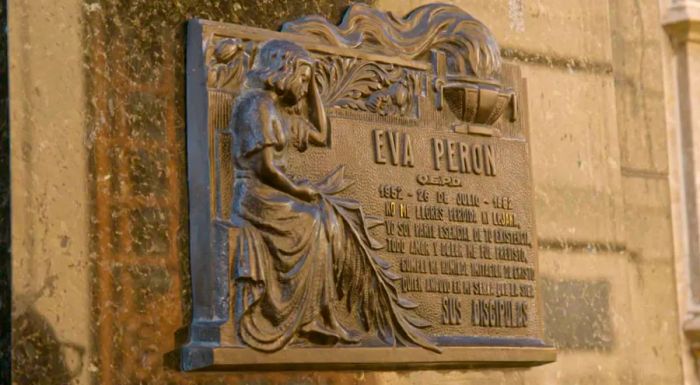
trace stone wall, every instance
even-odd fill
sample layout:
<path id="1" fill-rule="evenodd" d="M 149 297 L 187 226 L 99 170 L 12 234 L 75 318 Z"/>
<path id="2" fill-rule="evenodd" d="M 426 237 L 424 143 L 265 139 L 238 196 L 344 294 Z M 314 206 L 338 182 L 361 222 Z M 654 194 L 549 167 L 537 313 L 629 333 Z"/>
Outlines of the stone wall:
<path id="1" fill-rule="evenodd" d="M 10 383 L 11 363 L 11 304 L 12 300 L 11 291 L 11 277 L 10 240 L 11 236 L 10 225 L 10 175 L 9 118 L 9 97 L 7 39 L 7 11 L 6 2 L 2 1 L 0 5 L 0 132 L 0 274 L 0 382 Z"/>
<path id="2" fill-rule="evenodd" d="M 668 49 L 658 2 L 645 0 L 611 0 L 606 2 L 545 0 L 460 0 L 454 2 L 488 25 L 501 43 L 504 58 L 520 65 L 528 82 L 532 156 L 547 338 L 561 349 L 556 363 L 530 369 L 493 369 L 458 371 L 373 372 L 367 371 L 221 374 L 181 373 L 170 368 L 162 356 L 176 346 L 172 335 L 189 319 L 187 256 L 186 184 L 184 146 L 184 20 L 195 17 L 270 28 L 305 14 L 320 14 L 337 21 L 347 3 L 343 0 L 264 0 L 260 1 L 174 0 L 10 0 L 10 76 L 11 80 L 14 370 L 16 384 L 117 384 L 681 384 L 695 374 L 688 368 L 684 377 L 676 294 L 668 144 Z M 424 2 L 401 0 L 376 0 L 374 6 L 402 15 Z"/>

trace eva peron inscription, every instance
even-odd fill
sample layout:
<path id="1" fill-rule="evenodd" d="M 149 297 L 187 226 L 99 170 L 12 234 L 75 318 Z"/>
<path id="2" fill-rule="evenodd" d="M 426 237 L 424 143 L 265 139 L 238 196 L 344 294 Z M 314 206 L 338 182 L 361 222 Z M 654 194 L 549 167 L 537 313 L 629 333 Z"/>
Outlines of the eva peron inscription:
<path id="1" fill-rule="evenodd" d="M 543 343 L 527 128 L 522 107 L 525 89 L 516 66 L 501 63 L 499 48 L 487 27 L 457 7 L 443 4 L 424 5 L 400 19 L 362 4 L 351 5 L 339 26 L 314 16 L 286 23 L 280 32 L 199 20 L 189 22 L 187 68 L 187 117 L 191 271 L 193 312 L 190 325 L 181 331 L 179 355 L 182 370 L 292 368 L 471 366 L 481 364 L 530 365 L 553 361 L 554 349 Z"/>

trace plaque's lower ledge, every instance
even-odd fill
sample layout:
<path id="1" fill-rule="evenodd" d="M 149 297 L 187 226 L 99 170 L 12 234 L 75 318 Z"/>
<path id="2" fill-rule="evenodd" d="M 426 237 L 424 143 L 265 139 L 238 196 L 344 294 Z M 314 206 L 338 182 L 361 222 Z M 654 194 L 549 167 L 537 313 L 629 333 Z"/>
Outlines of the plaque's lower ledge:
<path id="1" fill-rule="evenodd" d="M 273 353 L 265 353 L 246 348 L 226 347 L 198 347 L 182 347 L 179 352 L 180 368 L 186 371 L 221 371 L 322 369 L 399 369 L 422 368 L 463 368 L 493 366 L 534 366 L 553 362 L 556 358 L 556 349 L 552 347 L 442 347 L 442 353 L 436 353 L 420 348 L 405 347 L 395 348 L 291 348 Z"/>

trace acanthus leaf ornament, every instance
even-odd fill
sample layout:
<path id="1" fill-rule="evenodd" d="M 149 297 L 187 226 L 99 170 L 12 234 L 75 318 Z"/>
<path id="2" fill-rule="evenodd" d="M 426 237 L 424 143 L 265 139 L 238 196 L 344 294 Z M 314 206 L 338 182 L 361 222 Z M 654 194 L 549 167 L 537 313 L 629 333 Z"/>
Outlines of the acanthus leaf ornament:
<path id="1" fill-rule="evenodd" d="M 417 102 L 415 91 L 416 87 L 407 70 L 388 64 L 377 63 L 354 58 L 329 56 L 320 59 L 319 64 L 320 70 L 316 78 L 319 83 L 323 99 L 327 106 L 345 108 L 375 113 L 385 116 L 406 116 L 413 112 Z"/>

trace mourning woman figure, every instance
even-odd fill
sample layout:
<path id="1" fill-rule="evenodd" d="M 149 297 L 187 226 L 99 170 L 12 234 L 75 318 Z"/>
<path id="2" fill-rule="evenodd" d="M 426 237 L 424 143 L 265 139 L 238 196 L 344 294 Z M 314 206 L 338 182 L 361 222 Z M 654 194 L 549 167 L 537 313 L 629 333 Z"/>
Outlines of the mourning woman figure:
<path id="1" fill-rule="evenodd" d="M 323 146 L 327 143 L 328 122 L 314 77 L 315 61 L 305 49 L 290 41 L 270 40 L 260 48 L 241 94 L 234 103 L 230 126 L 233 138 L 232 153 L 235 169 L 231 223 L 239 229 L 233 266 L 236 324 L 238 336 L 244 344 L 262 351 L 274 351 L 291 344 L 315 343 L 328 344 L 357 342 L 362 336 L 356 331 L 351 331 L 340 321 L 354 313 L 365 332 L 373 330 L 387 343 L 410 343 L 432 347 L 414 327 L 427 326 L 415 315 L 403 316 L 415 305 L 400 299 L 392 281 L 397 279 L 375 252 L 382 246 L 369 234 L 368 229 L 379 222 L 364 214 L 358 202 L 335 195 L 349 187 L 341 167 L 316 184 L 291 178 L 286 170 L 287 151 L 296 150 L 302 152 L 310 145 Z M 370 299 L 366 294 L 369 290 L 376 291 Z"/>

